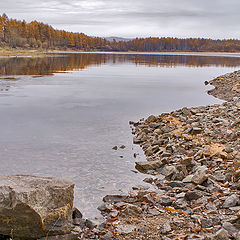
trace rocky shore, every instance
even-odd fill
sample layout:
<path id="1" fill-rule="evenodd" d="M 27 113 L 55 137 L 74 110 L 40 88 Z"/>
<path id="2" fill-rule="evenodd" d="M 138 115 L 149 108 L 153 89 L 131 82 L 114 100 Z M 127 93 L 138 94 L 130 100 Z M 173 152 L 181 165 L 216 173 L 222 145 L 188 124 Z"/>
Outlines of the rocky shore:
<path id="1" fill-rule="evenodd" d="M 145 120 L 137 122 L 130 122 L 134 136 L 134 143 L 140 145 L 146 156 L 146 162 L 136 162 L 136 168 L 140 171 L 147 174 L 144 181 L 149 183 L 149 188 L 143 187 L 136 187 L 128 195 L 112 196 L 106 196 L 103 203 L 99 208 L 106 220 L 94 228 L 90 235 L 82 239 L 158 239 L 167 240 L 172 239 L 179 240 L 188 239 L 217 240 L 240 239 L 240 102 L 240 92 L 238 91 L 240 71 L 216 78 L 209 83 L 216 87 L 208 93 L 228 101 L 221 104 L 189 108 L 183 108 L 179 110 L 157 116 L 150 116 Z"/>
<path id="2" fill-rule="evenodd" d="M 236 72 L 226 74 L 218 77 L 210 81 L 209 84 L 214 86 L 215 88 L 212 90 L 208 91 L 209 94 L 217 98 L 228 101 L 232 100 L 235 95 L 236 97 L 240 96 L 240 71 L 234 71 Z"/>
<path id="3" fill-rule="evenodd" d="M 142 186 L 135 187 L 126 195 L 111 195 L 103 197 L 103 204 L 98 207 L 103 217 L 99 219 L 84 219 L 78 209 L 73 209 L 71 218 L 66 217 L 72 221 L 71 231 L 68 229 L 69 234 L 60 236 L 47 236 L 47 240 L 63 239 L 78 240 L 89 239 L 101 239 L 105 240 L 116 239 L 121 239 L 182 240 L 227 240 L 231 239 L 240 240 L 240 93 L 239 89 L 240 79 L 240 71 L 224 75 L 209 82 L 216 87 L 208 93 L 227 102 L 220 104 L 180 109 L 169 113 L 164 113 L 158 116 L 149 116 L 146 120 L 142 119 L 138 122 L 130 122 L 135 143 L 140 145 L 146 156 L 146 162 L 136 162 L 136 169 L 146 174 L 144 182 L 148 183 L 150 187 Z M 70 201 L 68 200 L 62 205 L 64 206 Z"/>

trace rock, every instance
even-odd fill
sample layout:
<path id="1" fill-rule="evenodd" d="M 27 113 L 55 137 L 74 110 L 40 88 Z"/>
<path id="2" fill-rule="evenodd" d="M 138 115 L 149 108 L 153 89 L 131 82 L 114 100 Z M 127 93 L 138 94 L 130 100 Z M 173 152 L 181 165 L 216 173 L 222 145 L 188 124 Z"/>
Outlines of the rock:
<path id="1" fill-rule="evenodd" d="M 90 229 L 92 229 L 96 227 L 97 225 L 97 224 L 89 219 L 86 219 L 85 224 L 86 227 Z"/>
<path id="2" fill-rule="evenodd" d="M 154 204 L 155 202 L 153 196 L 151 194 L 147 194 L 145 195 L 140 198 L 141 200 L 142 201 L 150 204 Z"/>
<path id="3" fill-rule="evenodd" d="M 154 115 L 150 115 L 146 120 L 148 122 L 152 122 L 156 121 L 156 117 Z"/>
<path id="4" fill-rule="evenodd" d="M 103 201 L 107 203 L 115 203 L 120 202 L 126 199 L 127 197 L 127 195 L 107 195 L 103 197 Z"/>
<path id="5" fill-rule="evenodd" d="M 115 211 L 110 212 L 109 216 L 113 218 L 116 218 L 118 216 L 119 212 L 117 210 L 113 210 Z"/>
<path id="6" fill-rule="evenodd" d="M 201 128 L 193 127 L 191 131 L 192 134 L 199 134 L 203 131 L 202 130 Z"/>
<path id="7" fill-rule="evenodd" d="M 191 183 L 193 178 L 193 174 L 187 176 L 181 181 L 184 183 Z"/>
<path id="8" fill-rule="evenodd" d="M 213 239 L 216 240 L 229 240 L 230 239 L 228 235 L 228 233 L 225 229 L 221 229 L 215 234 Z"/>
<path id="9" fill-rule="evenodd" d="M 171 177 L 173 175 L 178 173 L 178 172 L 175 166 L 169 166 L 165 165 L 161 170 L 160 173 L 165 176 L 167 177 Z"/>
<path id="10" fill-rule="evenodd" d="M 86 227 L 90 229 L 96 228 L 101 225 L 104 224 L 104 219 L 102 218 L 96 218 L 92 219 L 86 219 L 85 224 Z"/>
<path id="11" fill-rule="evenodd" d="M 161 215 L 160 214 L 160 212 L 156 209 L 148 209 L 148 215 L 155 216 Z"/>
<path id="12" fill-rule="evenodd" d="M 156 201 L 157 203 L 163 206 L 168 206 L 172 205 L 173 200 L 169 197 L 167 196 L 165 197 L 159 197 Z"/>
<path id="13" fill-rule="evenodd" d="M 206 218 L 202 218 L 201 220 L 201 224 L 202 228 L 211 228 L 213 226 L 213 222 L 212 219 Z"/>
<path id="14" fill-rule="evenodd" d="M 151 178 L 146 178 L 143 180 L 144 182 L 152 184 L 154 180 L 154 179 L 150 177 Z"/>
<path id="15" fill-rule="evenodd" d="M 82 214 L 77 208 L 73 208 L 72 219 L 81 218 L 82 218 Z"/>
<path id="16" fill-rule="evenodd" d="M 225 222 L 223 223 L 223 227 L 226 231 L 227 229 L 228 234 L 232 237 L 236 238 L 238 234 L 238 230 L 237 229 L 234 225 L 229 222 Z"/>
<path id="17" fill-rule="evenodd" d="M 82 213 L 76 208 L 73 209 L 72 217 L 73 221 L 71 222 L 75 225 L 83 225 L 84 220 L 82 218 Z"/>
<path id="18" fill-rule="evenodd" d="M 196 184 L 201 184 L 208 178 L 207 169 L 204 165 L 203 167 L 199 167 L 195 173 L 194 174 L 192 178 L 192 182 Z"/>
<path id="19" fill-rule="evenodd" d="M 171 232 L 172 228 L 171 230 L 171 226 L 169 222 L 168 221 L 164 223 L 161 227 L 161 232 L 162 234 L 166 234 L 170 232 Z"/>
<path id="20" fill-rule="evenodd" d="M 127 204 L 125 209 L 122 211 L 122 215 L 127 216 L 132 216 L 140 214 L 142 211 L 143 210 L 139 207 L 135 205 L 131 204 Z"/>
<path id="21" fill-rule="evenodd" d="M 45 237 L 46 236 L 66 234 L 70 233 L 72 228 L 72 210 L 73 202 L 74 184 L 68 181 L 57 179 L 23 175 L 5 176 L 0 174 L 0 233 L 6 235 L 14 236 L 16 238 L 29 239 Z"/>
<path id="22" fill-rule="evenodd" d="M 143 142 L 144 141 L 139 138 L 136 138 L 136 136 L 133 140 L 134 145 L 135 144 L 139 144 Z"/>
<path id="23" fill-rule="evenodd" d="M 181 164 L 187 166 L 185 167 L 189 167 L 193 166 L 193 158 L 191 157 L 185 157 L 187 158 L 183 158 L 181 161 Z"/>
<path id="24" fill-rule="evenodd" d="M 141 227 L 139 230 L 138 228 L 138 232 L 143 233 L 147 232 L 148 228 L 145 226 Z"/>
<path id="25" fill-rule="evenodd" d="M 162 162 L 157 160 L 158 161 L 150 161 L 142 162 L 138 162 L 134 163 L 136 164 L 136 169 L 138 169 L 140 171 L 154 170 L 160 168 L 162 166 Z"/>
<path id="26" fill-rule="evenodd" d="M 136 226 L 134 225 L 129 225 L 131 224 L 127 225 L 120 224 L 116 227 L 116 231 L 120 233 L 121 234 L 128 234 L 132 232 L 136 229 Z"/>
<path id="27" fill-rule="evenodd" d="M 108 231 L 110 232 L 108 232 L 101 236 L 101 239 L 104 240 L 109 240 L 113 239 L 114 236 L 112 232 Z"/>
<path id="28" fill-rule="evenodd" d="M 213 177 L 216 181 L 220 182 L 223 182 L 223 184 L 226 180 L 226 176 L 223 171 L 217 171 L 213 173 Z"/>
<path id="29" fill-rule="evenodd" d="M 226 239 L 240 239 L 235 233 L 239 228 L 240 210 L 239 212 L 240 202 L 240 121 L 240 70 L 236 72 L 219 77 L 210 82 L 216 89 L 210 90 L 211 94 L 227 101 L 220 104 L 211 105 L 200 107 L 184 108 L 168 113 L 164 113 L 156 117 L 152 116 L 147 120 L 142 120 L 134 125 L 134 134 L 141 142 L 140 146 L 145 154 L 146 160 L 150 162 L 158 161 L 163 164 L 158 168 L 153 167 L 145 172 L 156 176 L 152 179 L 146 179 L 146 181 L 152 184 L 151 189 L 156 188 L 156 194 L 152 194 L 153 198 L 147 198 L 146 201 L 138 196 L 132 198 L 130 202 L 142 207 L 144 213 L 151 216 L 149 209 L 156 207 L 161 214 L 167 211 L 171 212 L 177 216 L 184 212 L 184 224 L 181 230 L 171 220 L 172 228 L 174 225 L 174 231 L 171 235 L 161 236 L 163 240 L 174 238 L 201 239 L 201 240 Z M 233 96 L 238 96 L 238 100 L 232 101 Z M 215 232 L 219 230 L 222 225 L 222 229 L 215 236 Z M 193 215 L 197 217 L 191 221 Z"/>
<path id="30" fill-rule="evenodd" d="M 197 191 L 188 191 L 185 195 L 185 199 L 189 201 L 196 200 L 202 197 L 202 195 Z"/>
<path id="31" fill-rule="evenodd" d="M 180 181 L 171 181 L 173 182 L 169 182 L 168 185 L 173 188 L 178 187 L 182 188 L 183 187 L 183 183 Z"/>
<path id="32" fill-rule="evenodd" d="M 224 202 L 223 204 L 223 208 L 227 208 L 237 206 L 237 205 L 239 201 L 239 197 L 235 194 L 233 194 L 227 198 Z"/>
<path id="33" fill-rule="evenodd" d="M 108 203 L 104 203 L 97 207 L 97 209 L 101 212 L 107 212 L 107 213 L 111 211 L 112 207 L 112 205 Z"/>
<path id="34" fill-rule="evenodd" d="M 82 228 L 78 226 L 74 226 L 74 227 L 71 232 L 73 234 L 77 235 L 83 232 L 82 230 L 84 230 Z"/>

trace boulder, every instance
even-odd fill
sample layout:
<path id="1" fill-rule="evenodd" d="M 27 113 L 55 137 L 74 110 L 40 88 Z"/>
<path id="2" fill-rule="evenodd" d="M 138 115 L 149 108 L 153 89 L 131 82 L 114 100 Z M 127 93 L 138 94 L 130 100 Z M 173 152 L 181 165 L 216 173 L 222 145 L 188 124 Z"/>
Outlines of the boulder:
<path id="1" fill-rule="evenodd" d="M 66 234 L 70 233 L 72 228 L 72 210 L 73 204 L 74 184 L 68 181 L 64 180 L 24 175 L 18 175 L 10 176 L 0 175 L 0 234 L 11 236 L 12 238 L 29 239 L 35 239 L 47 236 Z"/>

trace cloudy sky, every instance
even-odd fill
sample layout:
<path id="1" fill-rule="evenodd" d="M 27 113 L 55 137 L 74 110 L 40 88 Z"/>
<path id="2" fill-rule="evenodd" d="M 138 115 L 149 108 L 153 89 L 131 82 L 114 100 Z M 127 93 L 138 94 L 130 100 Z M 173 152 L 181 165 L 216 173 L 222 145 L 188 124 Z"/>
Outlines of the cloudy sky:
<path id="1" fill-rule="evenodd" d="M 222 38 L 236 38 L 240 39 L 240 0 L 1 0 L 0 7 L 0 13 L 6 13 L 10 18 L 24 19 L 28 22 L 34 20 L 40 21 L 49 24 L 58 29 L 62 29 L 77 32 L 83 32 L 92 36 L 115 36 L 132 38 L 133 37 L 161 36 L 182 37 L 199 37 Z"/>

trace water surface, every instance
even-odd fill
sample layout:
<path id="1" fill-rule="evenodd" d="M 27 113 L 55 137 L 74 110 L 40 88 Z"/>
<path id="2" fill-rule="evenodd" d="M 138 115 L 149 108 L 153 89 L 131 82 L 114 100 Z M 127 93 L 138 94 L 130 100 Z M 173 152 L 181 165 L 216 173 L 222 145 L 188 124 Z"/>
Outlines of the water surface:
<path id="1" fill-rule="evenodd" d="M 0 148 L 1 174 L 32 174 L 36 175 L 61 177 L 74 181 L 76 185 L 75 194 L 75 203 L 86 216 L 92 216 L 96 214 L 96 208 L 101 202 L 102 195 L 125 192 L 135 184 L 139 184 L 145 176 L 139 173 L 134 173 L 134 153 L 139 152 L 137 160 L 142 160 L 144 156 L 137 146 L 133 146 L 131 132 L 128 124 L 129 120 L 136 121 L 151 114 L 158 114 L 186 106 L 194 106 L 211 104 L 221 102 L 205 93 L 210 87 L 204 85 L 204 81 L 212 79 L 218 75 L 237 70 L 240 65 L 240 59 L 236 57 L 226 57 L 173 55 L 95 54 L 70 54 L 53 57 L 29 58 L 6 58 L 0 59 Z M 124 144 L 127 148 L 113 151 L 112 146 Z"/>

